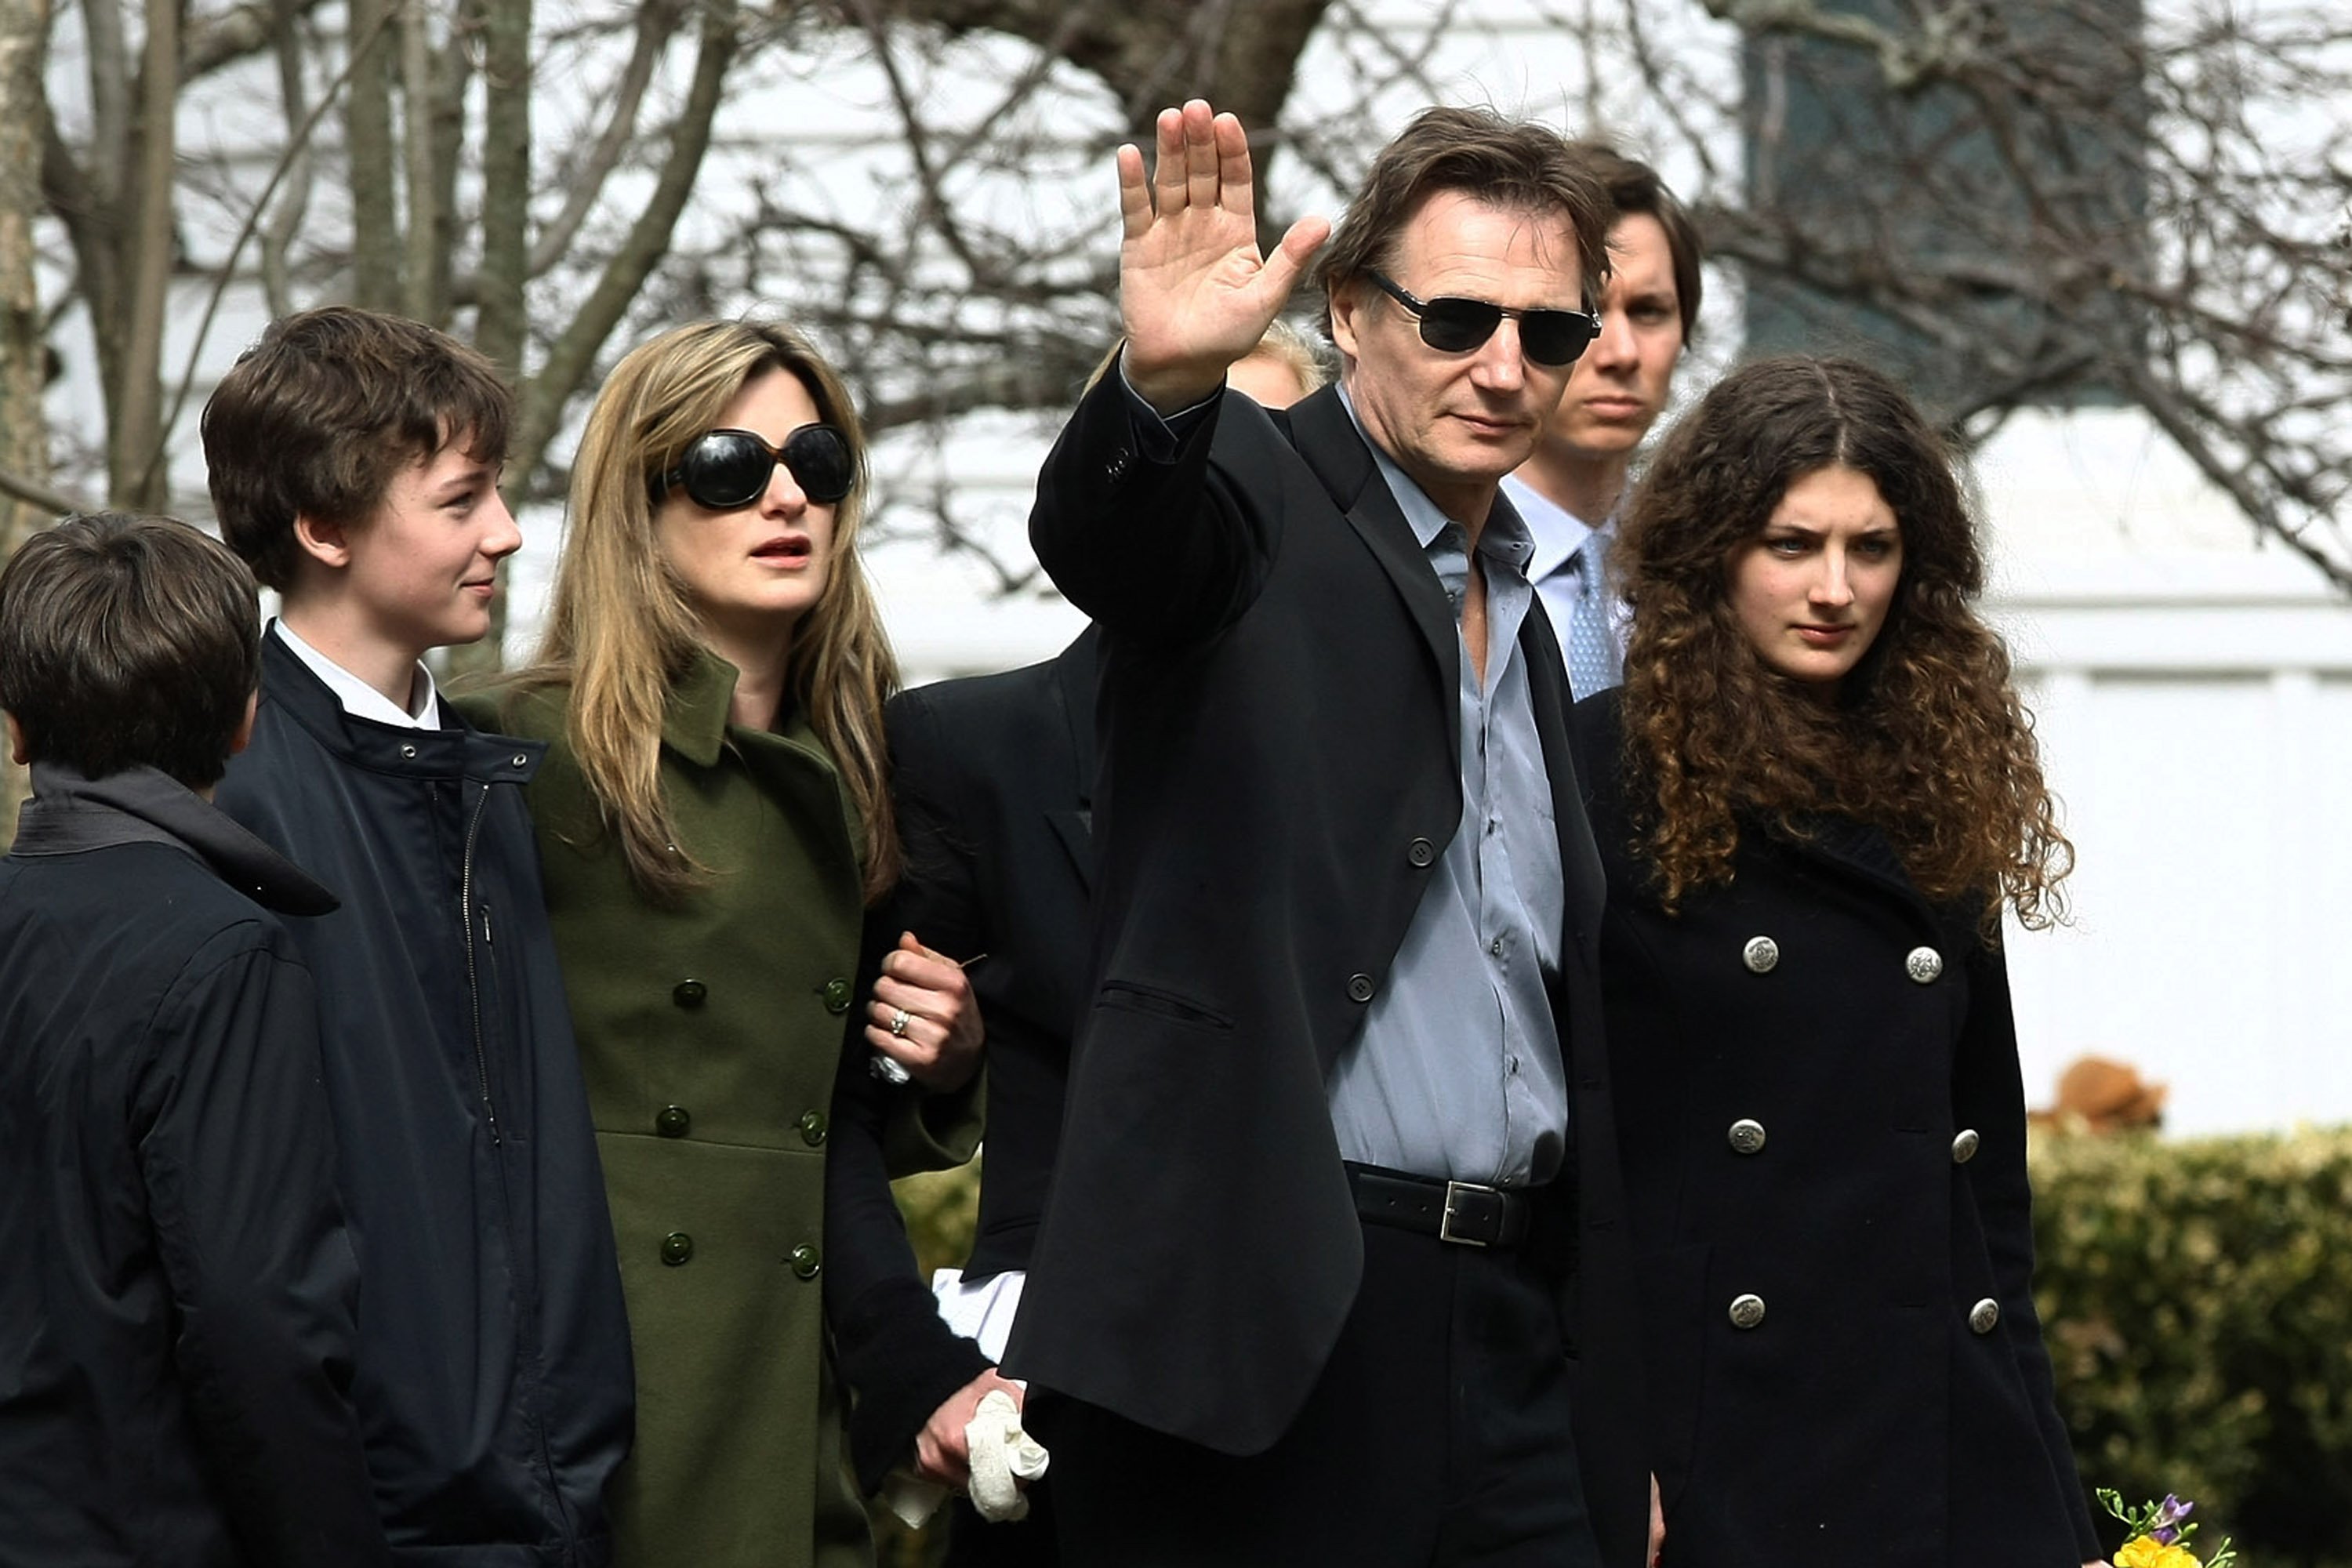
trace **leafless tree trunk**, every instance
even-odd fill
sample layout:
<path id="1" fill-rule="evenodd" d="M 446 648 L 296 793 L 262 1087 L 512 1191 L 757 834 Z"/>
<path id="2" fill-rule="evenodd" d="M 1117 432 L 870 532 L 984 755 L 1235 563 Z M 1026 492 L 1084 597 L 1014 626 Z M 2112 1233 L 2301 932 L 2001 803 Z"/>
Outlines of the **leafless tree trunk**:
<path id="1" fill-rule="evenodd" d="M 30 489 L 46 487 L 47 476 L 47 430 L 42 401 L 47 351 L 35 281 L 33 223 L 41 207 L 39 126 L 29 113 L 0 114 L 0 470 Z M 49 14 L 47 0 L 0 0 L 0 104 L 23 105 L 40 100 Z M 0 559 L 4 559 L 50 518 L 48 509 L 17 493 L 0 494 Z M 0 755 L 0 846 L 13 839 L 17 809 L 25 795 L 25 774 L 12 759 Z"/>
<path id="2" fill-rule="evenodd" d="M 173 210 L 180 40 L 178 0 L 145 0 L 145 37 L 137 80 L 137 111 L 132 140 L 135 155 L 133 184 L 122 194 L 127 323 L 121 348 L 121 387 L 110 432 L 110 496 L 115 505 L 143 512 L 165 510 L 166 469 L 163 445 L 161 363 L 168 289 L 174 258 Z"/>
<path id="3" fill-rule="evenodd" d="M 478 0 L 469 17 L 481 30 L 484 76 L 493 89 L 487 95 L 482 165 L 481 261 L 477 283 L 474 343 L 513 383 L 520 380 L 527 316 L 526 288 L 530 274 L 529 206 L 531 191 L 530 105 L 533 93 L 530 40 L 531 0 Z M 509 581 L 502 574 L 493 590 L 489 632 L 480 643 L 450 649 L 446 658 L 452 673 L 494 670 L 501 666 L 509 605 Z M 532 464 L 510 460 L 504 487 L 510 505 L 520 505 Z"/>
<path id="4" fill-rule="evenodd" d="M 351 0 L 348 9 L 352 67 L 345 101 L 345 133 L 352 222 L 350 302 L 375 310 L 396 310 L 401 304 L 399 263 L 402 253 L 396 196 L 396 170 L 391 112 L 391 50 L 386 38 L 392 14 L 391 0 Z"/>

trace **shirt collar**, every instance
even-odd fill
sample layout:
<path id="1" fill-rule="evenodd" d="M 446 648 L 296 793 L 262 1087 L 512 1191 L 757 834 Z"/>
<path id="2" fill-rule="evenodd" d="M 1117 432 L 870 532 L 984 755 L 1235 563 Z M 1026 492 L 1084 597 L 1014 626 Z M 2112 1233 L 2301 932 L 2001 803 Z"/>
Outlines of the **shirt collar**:
<path id="1" fill-rule="evenodd" d="M 332 692 L 347 715 L 402 727 L 436 730 L 442 727 L 437 691 L 429 669 L 420 662 L 415 666 L 415 710 L 404 710 L 305 641 L 280 618 L 272 622 L 273 632 Z"/>
<path id="2" fill-rule="evenodd" d="M 1340 400 L 1374 459 L 1415 537 L 1425 552 L 1433 552 L 1449 526 L 1467 527 L 1446 515 L 1366 431 L 1344 386 L 1339 391 Z M 1479 533 L 1478 552 L 1527 574 L 1534 548 L 1528 528 L 1507 497 L 1498 489 L 1493 506 Z"/>
<path id="3" fill-rule="evenodd" d="M 1502 489 L 1525 521 L 1534 544 L 1527 573 L 1531 581 L 1541 582 L 1562 568 L 1593 531 L 1605 531 L 1609 523 L 1591 524 L 1540 493 L 1514 473 L 1503 479 Z"/>

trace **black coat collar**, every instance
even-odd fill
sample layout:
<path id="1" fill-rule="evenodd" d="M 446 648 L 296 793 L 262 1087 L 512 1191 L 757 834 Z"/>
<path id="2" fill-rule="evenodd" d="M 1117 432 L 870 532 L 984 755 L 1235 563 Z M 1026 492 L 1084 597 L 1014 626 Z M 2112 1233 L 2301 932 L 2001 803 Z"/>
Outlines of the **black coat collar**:
<path id="1" fill-rule="evenodd" d="M 170 845 L 197 855 L 226 881 L 265 907 L 284 913 L 317 916 L 338 908 L 336 897 L 264 842 L 173 779 L 152 767 L 137 767 L 93 780 L 61 763 L 38 763 L 32 769 L 34 798 L 24 805 L 12 854 L 26 857 L 62 856 L 130 843 L 149 842 Z"/>
<path id="2" fill-rule="evenodd" d="M 408 776 L 430 775 L 485 782 L 529 783 L 536 773 L 546 751 L 546 743 L 473 730 L 445 696 L 441 703 L 442 725 L 439 729 L 399 726 L 350 714 L 331 689 L 275 633 L 263 637 L 263 705 L 280 709 L 333 756 L 359 767 Z"/>

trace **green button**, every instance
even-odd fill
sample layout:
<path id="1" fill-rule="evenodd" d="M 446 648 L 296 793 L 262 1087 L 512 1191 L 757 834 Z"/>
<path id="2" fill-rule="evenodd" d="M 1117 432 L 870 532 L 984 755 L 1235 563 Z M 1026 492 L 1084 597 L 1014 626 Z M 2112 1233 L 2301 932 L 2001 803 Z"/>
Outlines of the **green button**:
<path id="1" fill-rule="evenodd" d="M 667 1138 L 683 1137 L 690 1131 L 691 1114 L 682 1106 L 671 1105 L 659 1111 L 655 1119 L 656 1131 L 661 1136 Z"/>
<path id="2" fill-rule="evenodd" d="M 812 1110 L 803 1113 L 798 1120 L 798 1127 L 805 1143 L 813 1148 L 822 1146 L 826 1139 L 828 1128 L 825 1115 L 820 1111 Z"/>
<path id="3" fill-rule="evenodd" d="M 701 1007 L 707 999 L 708 988 L 704 982 L 689 978 L 679 983 L 673 988 L 673 1001 L 678 1007 L 690 1010 Z"/>
<path id="4" fill-rule="evenodd" d="M 821 1270 L 821 1257 L 818 1247 L 813 1244 L 803 1243 L 793 1247 L 789 1257 L 792 1270 L 797 1278 L 804 1281 L 815 1279 Z"/>
<path id="5" fill-rule="evenodd" d="M 851 983 L 845 978 L 836 977 L 828 981 L 823 988 L 824 1002 L 829 1013 L 835 1015 L 845 1014 L 848 1010 L 853 995 Z"/>
<path id="6" fill-rule="evenodd" d="M 682 1232 L 673 1232 L 666 1237 L 661 1245 L 661 1257 L 664 1264 L 674 1267 L 685 1264 L 693 1255 L 694 1246 L 691 1237 Z"/>

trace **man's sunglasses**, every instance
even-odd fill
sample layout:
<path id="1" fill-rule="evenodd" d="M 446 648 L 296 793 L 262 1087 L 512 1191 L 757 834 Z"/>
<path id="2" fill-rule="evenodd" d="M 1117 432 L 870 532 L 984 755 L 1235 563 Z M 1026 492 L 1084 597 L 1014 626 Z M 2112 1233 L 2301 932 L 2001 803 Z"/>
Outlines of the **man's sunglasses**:
<path id="1" fill-rule="evenodd" d="M 778 462 L 789 468 L 797 486 L 811 501 L 828 504 L 844 500 L 853 486 L 856 466 L 846 437 L 837 427 L 817 423 L 794 429 L 781 447 L 771 447 L 757 434 L 730 427 L 709 431 L 689 442 L 675 468 L 649 479 L 650 499 L 657 505 L 672 488 L 681 489 L 697 505 L 714 511 L 734 510 L 751 504 L 765 490 Z"/>
<path id="2" fill-rule="evenodd" d="M 1445 297 L 1422 301 L 1377 271 L 1367 269 L 1365 276 L 1419 320 L 1419 335 L 1429 347 L 1449 354 L 1471 352 L 1486 342 L 1505 317 L 1517 321 L 1521 348 L 1528 360 L 1550 367 L 1572 363 L 1601 331 L 1598 316 L 1581 311 L 1546 308 L 1517 310 L 1471 298 Z"/>

